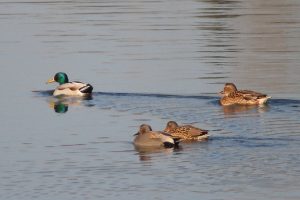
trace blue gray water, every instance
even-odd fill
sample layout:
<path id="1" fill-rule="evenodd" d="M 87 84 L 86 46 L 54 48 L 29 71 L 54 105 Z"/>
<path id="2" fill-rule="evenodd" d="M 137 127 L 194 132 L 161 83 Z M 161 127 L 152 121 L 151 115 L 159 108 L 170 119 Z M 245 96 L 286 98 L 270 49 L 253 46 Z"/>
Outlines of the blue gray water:
<path id="1" fill-rule="evenodd" d="M 44 1 L 0 0 L 0 73 L 2 95 L 0 99 L 0 137 L 0 197 L 7 200 L 28 199 L 167 199 L 171 199 L 252 200 L 278 199 L 295 200 L 300 198 L 300 161 L 299 157 L 300 143 L 300 64 L 300 4 L 299 0 L 274 1 L 252 0 L 189 0 L 185 1 L 149 0 L 112 0 L 108 1 L 90 0 L 50 0 Z M 162 130 L 168 120 L 175 120 L 181 123 L 190 123 L 210 131 L 210 141 L 197 143 L 182 143 L 180 148 L 145 152 L 135 149 L 131 143 L 140 123 L 147 123 L 157 130 Z M 235 82 L 239 88 L 256 90 L 273 96 L 268 105 L 258 107 L 223 107 L 218 104 L 218 93 L 226 82 Z M 50 92 L 56 85 L 46 85 L 45 81 L 58 71 L 66 71 L 71 80 L 79 80 L 91 83 L 94 87 L 94 93 L 91 99 L 66 98 L 60 99 L 52 97 Z"/>

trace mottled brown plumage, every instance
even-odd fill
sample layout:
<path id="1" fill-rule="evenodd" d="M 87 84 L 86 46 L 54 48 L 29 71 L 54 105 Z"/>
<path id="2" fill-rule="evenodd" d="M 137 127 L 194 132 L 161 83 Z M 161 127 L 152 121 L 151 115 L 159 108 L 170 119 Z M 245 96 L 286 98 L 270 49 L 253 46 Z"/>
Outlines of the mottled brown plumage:
<path id="1" fill-rule="evenodd" d="M 207 130 L 203 130 L 199 128 L 189 125 L 184 125 L 180 126 L 174 121 L 169 121 L 167 124 L 165 129 L 164 132 L 169 133 L 173 137 L 177 137 L 181 139 L 182 140 L 200 140 L 207 139 L 209 135 Z"/>
<path id="2" fill-rule="evenodd" d="M 267 100 L 271 97 L 261 93 L 249 90 L 237 90 L 236 86 L 232 83 L 226 83 L 224 87 L 224 90 L 219 93 L 222 95 L 222 96 L 220 100 L 220 104 L 223 105 L 231 105 L 235 104 L 242 105 L 258 105 L 266 103 Z"/>

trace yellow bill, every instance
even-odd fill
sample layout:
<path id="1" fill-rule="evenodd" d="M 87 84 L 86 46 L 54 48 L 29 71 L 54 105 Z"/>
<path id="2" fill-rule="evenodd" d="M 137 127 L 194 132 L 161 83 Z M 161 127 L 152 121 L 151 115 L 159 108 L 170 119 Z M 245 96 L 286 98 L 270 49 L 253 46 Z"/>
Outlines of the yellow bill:
<path id="1" fill-rule="evenodd" d="M 49 79 L 46 83 L 47 83 L 47 84 L 55 82 L 54 78 Z"/>

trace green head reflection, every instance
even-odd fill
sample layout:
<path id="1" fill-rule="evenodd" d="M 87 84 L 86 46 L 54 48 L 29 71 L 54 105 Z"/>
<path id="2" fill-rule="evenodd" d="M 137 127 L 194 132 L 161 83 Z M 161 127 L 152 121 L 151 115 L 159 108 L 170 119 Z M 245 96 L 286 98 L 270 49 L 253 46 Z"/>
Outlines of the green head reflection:
<path id="1" fill-rule="evenodd" d="M 54 111 L 57 113 L 66 113 L 68 110 L 68 106 L 62 103 L 57 103 L 59 104 L 55 104 L 54 107 Z"/>
<path id="2" fill-rule="evenodd" d="M 83 106 L 90 107 L 94 105 L 92 104 L 91 103 L 90 105 L 89 100 L 93 100 L 91 96 L 83 97 L 74 97 L 64 96 L 60 96 L 58 97 L 51 97 L 48 99 L 48 103 L 49 107 L 57 113 L 64 113 L 68 112 L 68 110 L 69 106 L 73 107 L 78 106 Z"/>
<path id="3" fill-rule="evenodd" d="M 50 101 L 49 103 L 49 107 L 55 111 L 57 113 L 66 113 L 68 110 L 68 104 L 66 104 L 61 101 Z"/>

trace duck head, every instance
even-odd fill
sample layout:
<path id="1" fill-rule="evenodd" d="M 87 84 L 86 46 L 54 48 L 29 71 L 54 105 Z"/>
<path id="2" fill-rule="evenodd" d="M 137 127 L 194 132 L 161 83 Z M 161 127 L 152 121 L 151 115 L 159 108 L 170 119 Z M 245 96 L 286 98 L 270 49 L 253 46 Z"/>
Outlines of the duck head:
<path id="1" fill-rule="evenodd" d="M 219 93 L 221 96 L 227 96 L 232 93 L 235 93 L 237 90 L 237 86 L 236 88 L 235 84 L 231 83 L 226 83 L 224 87 L 224 90 Z"/>
<path id="2" fill-rule="evenodd" d="M 152 129 L 150 125 L 146 124 L 142 124 L 141 126 L 140 124 L 139 131 L 135 134 L 133 135 L 135 136 L 141 134 L 142 134 L 152 131 Z"/>
<path id="3" fill-rule="evenodd" d="M 69 82 L 67 74 L 63 72 L 59 72 L 57 73 L 56 73 L 54 77 L 48 80 L 47 83 L 50 83 L 57 82 L 61 85 L 62 84 L 67 83 Z"/>
<path id="4" fill-rule="evenodd" d="M 178 124 L 174 121 L 169 121 L 167 124 L 165 130 L 164 128 L 164 132 L 168 132 L 167 133 L 174 129 L 178 127 Z"/>

